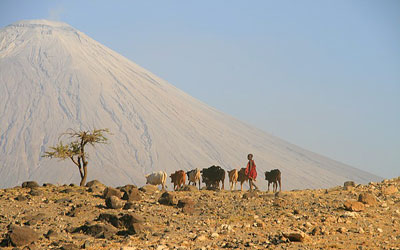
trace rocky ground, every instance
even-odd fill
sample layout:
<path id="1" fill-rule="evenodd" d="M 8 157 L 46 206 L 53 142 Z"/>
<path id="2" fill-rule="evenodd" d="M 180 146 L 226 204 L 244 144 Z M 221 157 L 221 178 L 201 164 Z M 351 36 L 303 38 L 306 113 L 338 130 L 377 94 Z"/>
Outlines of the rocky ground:
<path id="1" fill-rule="evenodd" d="M 0 190 L 0 247 L 7 249 L 120 249 L 128 250 L 137 249 L 292 249 L 400 249 L 400 177 L 378 183 L 371 183 L 367 185 L 355 185 L 349 181 L 344 186 L 327 189 L 285 191 L 274 194 L 263 191 L 251 192 L 198 190 L 192 187 L 186 187 L 186 191 L 169 192 L 165 193 L 152 186 L 145 186 L 139 190 L 131 185 L 118 188 L 108 188 L 96 181 L 89 182 L 87 187 L 46 185 L 39 187 L 35 182 L 27 182 L 20 187 Z"/>

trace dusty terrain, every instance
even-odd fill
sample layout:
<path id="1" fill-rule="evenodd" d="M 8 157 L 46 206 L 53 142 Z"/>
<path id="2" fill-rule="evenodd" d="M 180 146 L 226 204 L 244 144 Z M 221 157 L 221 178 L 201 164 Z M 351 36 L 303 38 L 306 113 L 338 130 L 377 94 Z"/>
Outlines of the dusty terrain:
<path id="1" fill-rule="evenodd" d="M 326 189 L 285 191 L 275 194 L 262 191 L 253 192 L 196 190 L 171 192 L 162 196 L 163 192 L 148 186 L 140 191 L 131 186 L 122 188 L 127 194 L 114 189 L 104 190 L 105 186 L 97 182 L 90 182 L 91 187 L 63 186 L 50 185 L 37 187 L 33 184 L 24 184 L 32 187 L 18 187 L 0 190 L 0 246 L 6 249 L 157 249 L 340 249 L 400 249 L 400 177 L 378 183 L 341 187 Z M 123 208 L 109 208 L 123 206 Z"/>

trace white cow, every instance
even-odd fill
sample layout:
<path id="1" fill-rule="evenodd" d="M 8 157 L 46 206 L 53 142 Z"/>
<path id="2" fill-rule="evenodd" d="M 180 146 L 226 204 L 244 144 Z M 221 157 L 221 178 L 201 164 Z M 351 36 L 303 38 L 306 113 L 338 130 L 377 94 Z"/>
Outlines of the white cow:
<path id="1" fill-rule="evenodd" d="M 197 168 L 195 169 L 194 169 L 186 173 L 188 177 L 188 180 L 189 184 L 188 182 L 189 186 L 192 181 L 194 185 L 196 185 L 196 181 L 198 181 L 199 185 L 199 190 L 200 188 L 200 181 L 201 173 L 199 169 Z"/>
<path id="2" fill-rule="evenodd" d="M 165 185 L 167 177 L 167 175 L 165 171 L 161 171 L 157 172 L 154 172 L 150 174 L 146 175 L 145 176 L 146 180 L 146 184 L 159 185 L 161 184 L 162 186 L 162 190 L 165 190 Z"/>

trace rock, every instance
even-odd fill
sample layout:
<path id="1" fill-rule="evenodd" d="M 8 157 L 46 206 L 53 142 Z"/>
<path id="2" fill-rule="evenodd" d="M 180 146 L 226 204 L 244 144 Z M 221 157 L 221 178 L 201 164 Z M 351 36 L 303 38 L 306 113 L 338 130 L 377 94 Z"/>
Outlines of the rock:
<path id="1" fill-rule="evenodd" d="M 242 197 L 243 199 L 247 199 L 254 198 L 258 197 L 258 196 L 257 192 L 253 191 L 249 191 L 249 192 L 244 193 Z"/>
<path id="2" fill-rule="evenodd" d="M 104 187 L 106 186 L 99 181 L 97 180 L 93 180 L 88 182 L 87 182 L 85 186 L 91 188 L 89 187 L 98 186 L 104 186 Z"/>
<path id="3" fill-rule="evenodd" d="M 137 189 L 137 186 L 129 184 L 127 185 L 126 185 L 122 187 L 118 187 L 117 189 L 118 189 L 122 192 L 128 192 L 133 189 Z"/>
<path id="4" fill-rule="evenodd" d="M 20 201 L 26 201 L 27 199 L 27 197 L 23 195 L 18 195 L 15 199 L 15 200 Z"/>
<path id="5" fill-rule="evenodd" d="M 196 236 L 194 240 L 197 241 L 205 241 L 207 239 L 205 235 L 199 235 L 201 236 Z"/>
<path id="6" fill-rule="evenodd" d="M 72 203 L 72 200 L 68 198 L 62 198 L 55 201 L 56 204 L 61 203 Z"/>
<path id="7" fill-rule="evenodd" d="M 61 250 L 78 250 L 81 248 L 76 245 L 72 243 L 66 243 L 68 244 L 64 244 L 61 248 Z"/>
<path id="8" fill-rule="evenodd" d="M 194 205 L 195 205 L 194 201 L 190 198 L 185 198 L 180 200 L 179 199 L 177 206 L 180 208 L 182 208 L 182 210 L 184 213 L 191 214 L 194 212 Z"/>
<path id="9" fill-rule="evenodd" d="M 294 242 L 303 242 L 307 240 L 308 238 L 308 237 L 304 232 L 300 231 L 295 231 L 293 232 L 283 233 L 284 237 L 285 237 L 291 241 Z"/>
<path id="10" fill-rule="evenodd" d="M 51 183 L 43 183 L 43 185 L 41 186 L 46 187 L 55 187 L 55 185 Z"/>
<path id="11" fill-rule="evenodd" d="M 386 195 L 390 195 L 398 192 L 398 190 L 395 186 L 391 185 L 390 186 L 384 187 L 382 187 L 382 194 Z"/>
<path id="12" fill-rule="evenodd" d="M 340 227 L 336 230 L 340 233 L 346 233 L 347 232 L 347 228 L 343 227 Z"/>
<path id="13" fill-rule="evenodd" d="M 377 204 L 377 201 L 373 195 L 369 193 L 363 193 L 359 195 L 358 200 L 358 201 L 368 205 L 373 206 Z"/>
<path id="14" fill-rule="evenodd" d="M 113 196 L 106 198 L 105 202 L 107 207 L 107 208 L 114 209 L 119 209 L 123 207 L 124 206 L 124 202 L 117 197 L 116 196 Z"/>
<path id="15" fill-rule="evenodd" d="M 90 188 L 87 190 L 90 192 L 96 193 L 98 194 L 103 193 L 106 187 L 106 186 L 99 181 L 97 180 L 93 180 L 89 182 L 86 185 L 86 187 Z"/>
<path id="16" fill-rule="evenodd" d="M 45 235 L 45 237 L 51 241 L 53 241 L 53 240 L 58 238 L 59 236 L 59 234 L 55 231 L 52 229 L 50 229 Z"/>
<path id="17" fill-rule="evenodd" d="M 41 189 L 36 188 L 32 188 L 30 192 L 29 193 L 30 195 L 35 196 L 39 196 L 43 195 L 43 191 L 39 190 Z"/>
<path id="18" fill-rule="evenodd" d="M 81 206 L 73 206 L 71 210 L 67 213 L 68 216 L 73 217 L 79 217 L 83 215 L 85 211 L 84 210 Z"/>
<path id="19" fill-rule="evenodd" d="M 136 188 L 125 189 L 122 198 L 123 200 L 132 201 L 138 201 L 142 199 L 141 195 L 138 189 Z"/>
<path id="20" fill-rule="evenodd" d="M 178 203 L 178 201 L 175 194 L 171 192 L 164 192 L 161 196 L 158 201 L 160 204 L 167 205 L 177 205 Z"/>
<path id="21" fill-rule="evenodd" d="M 148 184 L 140 188 L 139 189 L 139 190 L 145 193 L 152 194 L 159 191 L 157 187 L 157 186 L 149 184 Z"/>
<path id="22" fill-rule="evenodd" d="M 353 181 L 348 181 L 344 182 L 344 187 L 355 187 L 355 182 Z"/>
<path id="23" fill-rule="evenodd" d="M 214 239 L 219 237 L 219 234 L 215 232 L 211 234 L 211 238 L 215 238 Z"/>
<path id="24" fill-rule="evenodd" d="M 131 202 L 126 202 L 123 208 L 125 210 L 127 210 L 135 208 L 135 203 Z"/>
<path id="25" fill-rule="evenodd" d="M 192 185 L 186 185 L 183 187 L 183 191 L 195 192 L 199 191 L 197 187 Z"/>
<path id="26" fill-rule="evenodd" d="M 27 182 L 23 182 L 21 186 L 23 187 L 21 188 L 32 188 L 39 187 L 38 183 L 34 181 L 25 181 Z"/>
<path id="27" fill-rule="evenodd" d="M 111 198 L 109 197 L 114 196 L 121 199 L 122 195 L 121 191 L 115 188 L 109 187 L 108 187 L 104 189 L 103 196 L 104 199 Z"/>
<path id="28" fill-rule="evenodd" d="M 114 214 L 105 213 L 101 213 L 103 214 L 100 214 L 97 220 L 102 222 L 106 222 L 112 225 L 117 228 L 123 228 L 123 224 L 120 220 L 118 216 Z"/>
<path id="29" fill-rule="evenodd" d="M 120 250 L 139 250 L 135 247 L 130 247 L 124 246 L 126 247 L 121 247 Z"/>
<path id="30" fill-rule="evenodd" d="M 344 201 L 344 206 L 346 210 L 351 211 L 357 212 L 362 211 L 363 211 L 365 207 L 363 203 L 356 201 L 346 201 L 345 203 Z"/>
<path id="31" fill-rule="evenodd" d="M 144 222 L 143 216 L 142 218 L 141 216 L 131 213 L 129 214 L 125 214 L 120 218 L 119 219 L 120 221 L 124 226 L 126 228 L 129 230 L 135 224 L 140 224 Z"/>
<path id="32" fill-rule="evenodd" d="M 97 223 L 99 224 L 85 225 L 80 228 L 81 232 L 82 231 L 86 234 L 98 238 L 102 238 L 109 239 L 114 235 L 117 233 L 117 228 L 116 230 L 113 226 L 104 224 L 102 223 Z"/>
<path id="33" fill-rule="evenodd" d="M 39 238 L 39 234 L 34 231 L 33 229 L 26 227 L 22 227 L 13 225 L 12 227 L 11 225 L 10 231 L 8 237 L 10 241 L 13 246 L 22 246 L 30 244 L 38 240 Z"/>

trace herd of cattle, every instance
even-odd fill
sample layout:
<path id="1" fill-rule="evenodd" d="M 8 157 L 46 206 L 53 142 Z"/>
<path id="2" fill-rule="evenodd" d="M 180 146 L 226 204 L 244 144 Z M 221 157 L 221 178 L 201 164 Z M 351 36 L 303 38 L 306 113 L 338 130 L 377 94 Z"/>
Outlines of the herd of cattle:
<path id="1" fill-rule="evenodd" d="M 187 175 L 188 185 L 194 184 L 192 185 L 196 186 L 197 182 L 200 190 L 201 186 L 200 180 L 201 178 L 203 183 L 205 183 L 207 189 L 220 189 L 220 181 L 222 184 L 222 189 L 224 189 L 224 184 L 226 172 L 219 166 L 211 166 L 211 167 L 200 170 L 196 168 L 196 169 L 186 172 L 182 170 L 178 170 L 170 175 L 171 181 L 174 186 L 174 190 L 180 190 L 185 184 Z M 241 187 L 241 191 L 243 191 L 243 183 L 250 180 L 245 173 L 246 168 L 241 168 L 239 171 L 235 169 L 228 171 L 228 174 L 230 186 L 230 190 L 236 189 L 237 182 L 240 182 Z M 146 175 L 146 184 L 161 185 L 163 190 L 164 190 L 166 186 L 167 175 L 165 171 L 160 171 L 150 174 Z M 268 190 L 269 192 L 270 183 L 273 183 L 273 192 L 277 191 L 277 187 L 279 183 L 279 188 L 281 191 L 281 172 L 277 169 L 265 172 L 265 178 L 268 182 Z"/>

